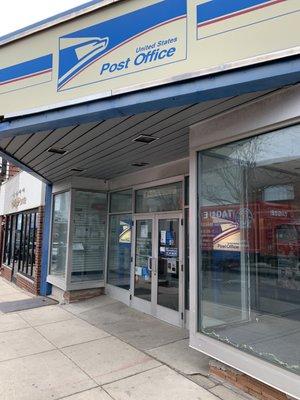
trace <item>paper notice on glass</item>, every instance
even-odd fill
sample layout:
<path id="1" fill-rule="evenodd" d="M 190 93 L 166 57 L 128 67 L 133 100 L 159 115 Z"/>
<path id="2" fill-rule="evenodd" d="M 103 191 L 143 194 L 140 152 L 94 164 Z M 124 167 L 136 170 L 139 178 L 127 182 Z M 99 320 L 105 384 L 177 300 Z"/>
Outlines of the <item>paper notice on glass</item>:
<path id="1" fill-rule="evenodd" d="M 142 276 L 142 271 L 143 271 L 142 267 L 137 267 L 136 265 L 135 270 L 135 275 L 138 276 Z"/>
<path id="2" fill-rule="evenodd" d="M 161 230 L 160 235 L 160 244 L 162 245 L 166 245 L 166 232 L 165 230 Z"/>
<path id="3" fill-rule="evenodd" d="M 176 248 L 171 248 L 167 247 L 166 250 L 166 257 L 177 257 L 178 255 L 178 249 Z"/>
<path id="4" fill-rule="evenodd" d="M 73 243 L 73 250 L 84 250 L 84 247 L 82 243 Z"/>
<path id="5" fill-rule="evenodd" d="M 141 238 L 148 238 L 148 225 L 144 224 L 146 225 L 141 225 Z"/>
<path id="6" fill-rule="evenodd" d="M 161 255 L 162 253 L 164 255 L 166 250 L 164 246 L 160 246 L 159 250 Z"/>
<path id="7" fill-rule="evenodd" d="M 172 258 L 168 258 L 170 259 L 167 259 L 167 272 L 172 274 L 176 274 L 177 272 L 177 260 Z"/>

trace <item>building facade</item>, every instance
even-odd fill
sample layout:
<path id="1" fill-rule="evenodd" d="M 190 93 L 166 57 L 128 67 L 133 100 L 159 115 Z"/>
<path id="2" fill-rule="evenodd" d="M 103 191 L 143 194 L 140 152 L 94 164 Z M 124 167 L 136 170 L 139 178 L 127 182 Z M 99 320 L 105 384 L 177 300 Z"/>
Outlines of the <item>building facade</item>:
<path id="1" fill-rule="evenodd" d="M 1 70 L 0 112 L 4 117 L 0 125 L 0 154 L 45 182 L 45 202 L 40 281 L 40 293 L 51 295 L 62 301 L 72 301 L 106 293 L 130 306 L 175 325 L 189 329 L 191 347 L 209 355 L 224 364 L 211 367 L 214 372 L 259 398 L 300 398 L 299 384 L 300 240 L 299 191 L 300 147 L 299 112 L 300 106 L 299 11 L 297 1 L 281 2 L 256 0 L 225 3 L 219 1 L 179 0 L 173 1 L 125 1 L 92 2 L 83 7 L 2 38 L 0 50 L 4 62 Z M 6 219 L 7 229 L 18 224 L 18 216 Z M 35 220 L 31 213 L 22 217 L 22 221 Z M 22 49 L 33 48 L 30 60 Z M 10 253 L 4 248 L 6 260 Z M 20 261 L 20 276 L 24 264 Z M 32 261 L 27 257 L 25 267 Z"/>

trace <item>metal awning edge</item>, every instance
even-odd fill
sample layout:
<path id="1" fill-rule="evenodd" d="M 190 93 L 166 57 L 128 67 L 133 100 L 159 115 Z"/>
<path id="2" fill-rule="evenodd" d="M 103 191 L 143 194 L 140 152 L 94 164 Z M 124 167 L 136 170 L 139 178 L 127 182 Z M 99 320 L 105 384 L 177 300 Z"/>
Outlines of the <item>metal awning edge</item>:
<path id="1" fill-rule="evenodd" d="M 70 9 L 30 25 L 8 34 L 0 37 L 0 47 L 20 39 L 65 22 L 89 13 L 99 9 L 117 2 L 123 1 L 125 0 L 93 0 L 78 6 Z"/>
<path id="2" fill-rule="evenodd" d="M 179 106 L 194 103 L 259 91 L 280 88 L 289 85 L 293 85 L 300 82 L 300 56 L 279 60 L 269 63 L 225 72 L 211 76 L 207 76 L 169 84 L 164 86 L 154 87 L 125 94 L 121 94 L 88 102 L 30 115 L 16 117 L 10 120 L 5 120 L 0 123 L 0 139 L 21 134 L 69 126 L 106 119 Z"/>

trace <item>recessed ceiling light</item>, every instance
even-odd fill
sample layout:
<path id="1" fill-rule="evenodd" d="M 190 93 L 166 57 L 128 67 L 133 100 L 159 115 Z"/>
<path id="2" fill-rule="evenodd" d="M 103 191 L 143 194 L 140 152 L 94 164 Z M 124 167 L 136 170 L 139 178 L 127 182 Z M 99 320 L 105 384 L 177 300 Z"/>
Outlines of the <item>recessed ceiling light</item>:
<path id="1" fill-rule="evenodd" d="M 137 167 L 143 167 L 149 165 L 149 163 L 145 162 L 135 162 L 137 163 L 133 163 L 130 165 Z"/>
<path id="2" fill-rule="evenodd" d="M 134 142 L 138 142 L 146 144 L 149 144 L 157 140 L 158 138 L 152 136 L 146 135 L 140 135 L 134 139 L 133 140 Z"/>
<path id="3" fill-rule="evenodd" d="M 65 155 L 67 152 L 68 151 L 60 148 L 50 147 L 47 151 L 54 154 Z"/>
<path id="4" fill-rule="evenodd" d="M 76 168 L 71 168 L 70 171 L 73 172 L 81 172 L 86 171 L 84 169 Z"/>

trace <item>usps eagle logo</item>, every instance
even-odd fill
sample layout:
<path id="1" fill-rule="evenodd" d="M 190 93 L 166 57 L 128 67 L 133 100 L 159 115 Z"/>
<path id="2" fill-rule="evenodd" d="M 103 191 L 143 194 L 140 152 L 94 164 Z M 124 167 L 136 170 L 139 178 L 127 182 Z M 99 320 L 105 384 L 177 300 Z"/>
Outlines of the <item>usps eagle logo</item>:
<path id="1" fill-rule="evenodd" d="M 60 63 L 58 85 L 58 89 L 60 89 L 81 72 L 94 62 L 98 60 L 109 45 L 109 38 L 107 37 L 99 38 L 101 37 L 94 37 L 70 38 L 66 37 L 60 39 L 60 60 L 64 61 Z"/>

